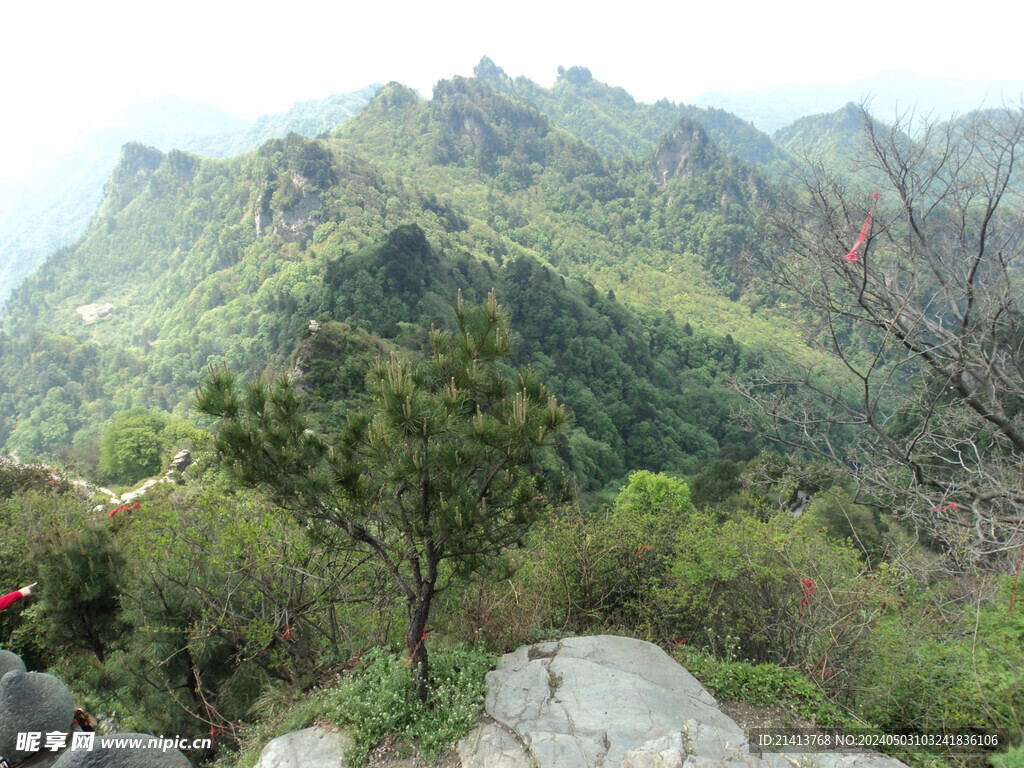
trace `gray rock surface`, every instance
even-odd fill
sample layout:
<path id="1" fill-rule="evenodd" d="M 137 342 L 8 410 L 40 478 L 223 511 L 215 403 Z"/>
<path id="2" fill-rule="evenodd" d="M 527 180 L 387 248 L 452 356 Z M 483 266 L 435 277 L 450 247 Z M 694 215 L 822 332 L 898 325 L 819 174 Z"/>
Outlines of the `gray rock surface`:
<path id="1" fill-rule="evenodd" d="M 345 764 L 344 759 L 344 750 L 351 742 L 344 734 L 327 731 L 318 727 L 312 727 L 289 733 L 270 741 L 263 749 L 259 761 L 254 768 L 343 768 Z"/>
<path id="2" fill-rule="evenodd" d="M 96 737 L 93 750 L 80 749 L 64 751 L 52 768 L 193 768 L 191 763 L 180 750 L 139 747 L 135 748 L 115 745 L 115 740 L 132 739 L 141 739 L 145 744 L 153 737 L 145 734 L 133 733 L 122 733 Z"/>
<path id="3" fill-rule="evenodd" d="M 4 674 L 0 681 L 0 754 L 9 759 L 20 759 L 32 753 L 16 749 L 18 732 L 36 732 L 69 731 L 74 717 L 74 707 L 70 692 L 61 680 L 49 674 L 33 672 L 26 672 L 15 669 Z"/>
<path id="4" fill-rule="evenodd" d="M 25 665 L 21 658 L 12 652 L 0 649 L 0 679 L 9 671 L 17 671 L 26 672 L 27 670 Z"/>
<path id="5" fill-rule="evenodd" d="M 717 703 L 698 681 L 659 648 L 639 640 L 609 636 L 572 638 L 525 647 L 505 656 L 487 678 L 486 717 L 458 746 L 463 768 L 774 768 L 801 766 L 824 768 L 898 768 L 904 764 L 881 755 L 795 754 L 752 754 L 742 729 L 718 709 Z"/>

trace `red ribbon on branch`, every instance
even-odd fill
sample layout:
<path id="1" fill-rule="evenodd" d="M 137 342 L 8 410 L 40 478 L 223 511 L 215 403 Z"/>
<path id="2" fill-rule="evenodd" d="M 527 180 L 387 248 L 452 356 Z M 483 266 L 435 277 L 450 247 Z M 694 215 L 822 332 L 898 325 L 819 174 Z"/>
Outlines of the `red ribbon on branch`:
<path id="1" fill-rule="evenodd" d="M 113 509 L 108 513 L 108 517 L 112 518 L 118 513 L 124 511 L 136 509 L 141 507 L 141 503 L 137 502 L 131 505 L 123 504 L 117 508 Z"/>
<path id="2" fill-rule="evenodd" d="M 857 239 L 848 253 L 843 257 L 848 261 L 853 262 L 858 260 L 859 256 L 859 250 L 866 240 L 870 230 L 875 209 L 880 194 L 876 192 L 873 196 L 873 201 L 872 206 L 867 216 Z"/>
<path id="3" fill-rule="evenodd" d="M 803 595 L 800 604 L 800 612 L 802 617 L 805 609 L 810 605 L 811 599 L 816 590 L 815 586 L 812 580 L 808 578 L 802 578 L 801 583 Z"/>
<path id="4" fill-rule="evenodd" d="M 409 634 L 406 635 L 406 644 L 409 651 L 408 659 L 404 662 L 404 666 L 411 666 L 419 649 L 425 643 L 426 627 L 424 627 L 421 634 L 419 641 L 414 648 L 410 646 Z"/>

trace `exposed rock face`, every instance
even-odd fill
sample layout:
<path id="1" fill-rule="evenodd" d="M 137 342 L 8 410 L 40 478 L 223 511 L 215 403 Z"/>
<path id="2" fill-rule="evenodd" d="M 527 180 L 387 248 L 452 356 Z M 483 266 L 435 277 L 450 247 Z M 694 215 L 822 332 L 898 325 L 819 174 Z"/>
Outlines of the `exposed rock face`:
<path id="1" fill-rule="evenodd" d="M 110 303 L 98 304 L 100 303 L 94 303 L 76 307 L 76 311 L 81 317 L 84 325 L 92 324 L 105 317 L 112 316 L 115 307 Z"/>
<path id="2" fill-rule="evenodd" d="M 652 177 L 656 183 L 663 185 L 674 177 L 689 178 L 703 175 L 710 165 L 715 148 L 703 128 L 695 122 L 684 118 L 678 122 L 670 136 L 662 140 L 657 149 L 653 160 Z"/>
<path id="3" fill-rule="evenodd" d="M 843 755 L 826 753 L 787 755 L 765 753 L 762 758 L 750 753 L 747 738 L 738 725 L 720 711 L 714 698 L 686 671 L 655 645 L 632 639 L 619 637 L 582 637 L 524 647 L 504 657 L 487 679 L 486 719 L 458 745 L 463 768 L 685 768 L 709 767 L 790 768 L 803 765 L 830 768 L 855 765 L 865 768 L 898 768 L 904 764 L 880 755 Z"/>
<path id="4" fill-rule="evenodd" d="M 173 470 L 178 472 L 182 472 L 194 462 L 188 449 L 183 449 L 175 455 L 170 465 L 168 472 L 169 473 Z"/>
<path id="5" fill-rule="evenodd" d="M 321 206 L 321 199 L 319 193 L 310 186 L 309 180 L 298 174 L 292 174 L 291 178 L 293 187 L 299 191 L 298 199 L 290 206 L 280 212 L 279 218 L 273 230 L 286 241 L 301 243 L 311 237 L 319 219 L 316 215 Z"/>
<path id="6" fill-rule="evenodd" d="M 266 745 L 255 768 L 345 768 L 344 751 L 351 741 L 343 734 L 331 732 L 318 727 L 312 727 L 286 734 L 273 740 Z"/>

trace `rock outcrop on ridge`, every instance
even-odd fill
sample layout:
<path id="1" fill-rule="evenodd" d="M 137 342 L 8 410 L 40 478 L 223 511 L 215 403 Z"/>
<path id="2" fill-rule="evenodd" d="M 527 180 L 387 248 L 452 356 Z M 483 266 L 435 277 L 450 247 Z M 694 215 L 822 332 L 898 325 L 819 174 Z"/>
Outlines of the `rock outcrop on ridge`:
<path id="1" fill-rule="evenodd" d="M 457 747 L 463 768 L 737 768 L 793 768 L 799 766 L 822 768 L 905 768 L 900 761 L 878 754 L 847 755 L 823 752 L 804 754 L 754 754 L 742 729 L 719 709 L 716 701 L 689 673 L 655 645 L 629 638 L 605 636 L 572 638 L 522 647 L 503 657 L 497 668 L 487 675 L 488 689 L 483 720 Z"/>
<path id="2" fill-rule="evenodd" d="M 484 717 L 444 764 L 454 766 L 456 758 L 464 768 L 907 768 L 901 761 L 876 753 L 847 754 L 826 752 L 776 754 L 752 752 L 747 736 L 693 676 L 655 645 L 630 638 L 605 636 L 572 638 L 526 646 L 506 655 L 489 675 Z M 69 730 L 70 693 L 65 702 L 55 686 L 64 687 L 57 678 L 26 672 L 17 656 L 0 651 L 0 670 L 9 670 L 0 680 L 0 749 L 28 724 L 27 715 L 10 714 L 33 708 L 12 702 L 27 685 L 42 685 L 59 704 L 54 726 L 31 726 L 32 730 Z M 345 766 L 346 736 L 310 727 L 272 740 L 264 749 L 257 768 L 305 768 Z M 52 768 L 188 768 L 190 762 L 180 751 L 120 750 L 63 753 Z M 387 765 L 419 766 L 427 764 L 419 757 Z"/>

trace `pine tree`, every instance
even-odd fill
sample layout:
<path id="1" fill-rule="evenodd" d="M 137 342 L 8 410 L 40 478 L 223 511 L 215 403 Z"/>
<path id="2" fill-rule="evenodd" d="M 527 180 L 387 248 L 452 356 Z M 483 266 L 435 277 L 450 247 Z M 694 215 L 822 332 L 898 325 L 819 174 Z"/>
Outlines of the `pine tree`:
<path id="1" fill-rule="evenodd" d="M 39 582 L 44 588 L 39 590 L 42 634 L 54 645 L 83 648 L 94 653 L 101 664 L 105 661 L 107 651 L 116 644 L 123 631 L 118 600 L 119 587 L 125 567 L 125 560 L 119 552 L 108 528 L 94 525 L 87 525 L 65 536 L 56 533 L 39 566 Z"/>
<path id="2" fill-rule="evenodd" d="M 305 520 L 321 519 L 341 528 L 380 560 L 408 604 L 407 640 L 418 697 L 426 701 L 429 677 L 426 632 L 432 600 L 451 578 L 478 569 L 489 557 L 521 539 L 537 515 L 549 505 L 550 461 L 546 450 L 568 417 L 530 370 L 520 371 L 514 385 L 499 366 L 509 349 L 509 325 L 492 291 L 485 305 L 468 310 L 460 295 L 455 307 L 456 331 L 431 330 L 431 356 L 417 366 L 394 357 L 374 363 L 367 380 L 374 406 L 366 413 L 350 413 L 344 432 L 333 445 L 307 428 L 297 393 L 284 376 L 268 387 L 257 380 L 240 397 L 230 371 L 214 368 L 195 396 L 198 408 L 221 419 L 217 447 L 246 483 L 267 485 Z"/>

